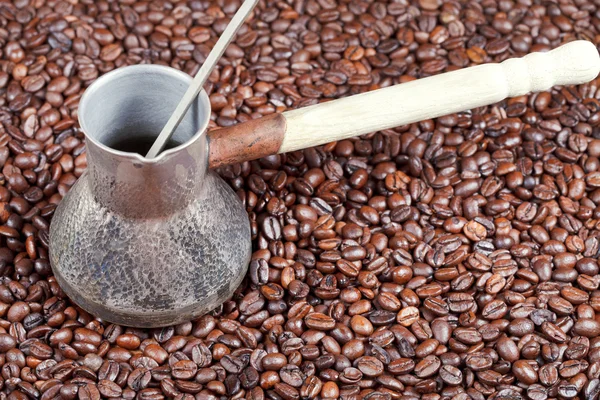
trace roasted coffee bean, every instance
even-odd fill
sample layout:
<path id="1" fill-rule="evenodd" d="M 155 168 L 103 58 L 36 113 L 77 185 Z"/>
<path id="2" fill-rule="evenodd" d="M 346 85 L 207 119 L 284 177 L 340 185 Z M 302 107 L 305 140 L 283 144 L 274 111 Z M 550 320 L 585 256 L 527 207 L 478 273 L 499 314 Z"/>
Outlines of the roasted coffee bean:
<path id="1" fill-rule="evenodd" d="M 384 367 L 382 362 L 375 358 L 370 356 L 363 356 L 356 361 L 356 366 L 365 376 L 370 377 L 375 377 L 380 375 L 383 373 Z"/>
<path id="2" fill-rule="evenodd" d="M 467 367 L 476 372 L 486 370 L 491 368 L 494 362 L 494 361 L 490 355 L 480 352 L 482 353 L 472 353 L 468 355 L 465 359 L 465 363 Z"/>
<path id="3" fill-rule="evenodd" d="M 279 370 L 286 365 L 287 359 L 284 354 L 278 353 L 266 354 L 262 359 L 262 367 L 266 370 Z"/>
<path id="4" fill-rule="evenodd" d="M 190 379 L 195 376 L 197 370 L 197 366 L 193 361 L 189 360 L 182 360 L 175 363 L 171 368 L 171 374 L 174 378 L 179 379 Z"/>
<path id="5" fill-rule="evenodd" d="M 147 387 L 150 382 L 151 378 L 151 373 L 147 370 L 140 368 L 136 368 L 130 373 L 127 380 L 127 384 L 129 388 L 135 391 L 141 390 Z"/>
<path id="6" fill-rule="evenodd" d="M 300 398 L 298 390 L 291 386 L 285 383 L 275 383 L 274 388 L 275 392 L 285 400 L 295 400 Z"/>
<path id="7" fill-rule="evenodd" d="M 301 387 L 305 379 L 304 375 L 298 367 L 293 365 L 289 365 L 282 368 L 279 372 L 282 381 L 292 386 L 297 388 Z"/>
<path id="8" fill-rule="evenodd" d="M 533 368 L 529 362 L 525 360 L 519 360 L 514 363 L 513 362 L 512 371 L 515 377 L 521 382 L 527 384 L 531 384 L 535 383 L 538 379 L 537 372 Z"/>
<path id="9" fill-rule="evenodd" d="M 415 365 L 414 371 L 416 376 L 420 378 L 424 378 L 429 377 L 435 374 L 439 369 L 441 365 L 441 362 L 438 357 L 432 355 L 425 357 L 425 358 Z"/>
<path id="10" fill-rule="evenodd" d="M 120 397 L 122 393 L 122 388 L 114 382 L 107 380 L 100 380 L 97 385 L 99 393 L 103 396 L 109 398 L 113 398 Z"/>
<path id="11" fill-rule="evenodd" d="M 439 371 L 439 375 L 442 380 L 447 384 L 452 386 L 456 386 L 461 384 L 463 377 L 462 372 L 457 368 L 451 365 L 443 365 Z"/>

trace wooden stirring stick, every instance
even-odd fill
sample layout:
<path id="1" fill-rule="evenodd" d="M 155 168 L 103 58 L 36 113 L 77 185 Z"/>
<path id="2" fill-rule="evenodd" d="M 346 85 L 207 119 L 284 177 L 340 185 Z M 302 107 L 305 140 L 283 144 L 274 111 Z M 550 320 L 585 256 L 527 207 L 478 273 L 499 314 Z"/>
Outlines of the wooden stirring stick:
<path id="1" fill-rule="evenodd" d="M 217 42 L 198 72 L 171 116 L 147 154 L 145 158 L 154 158 L 162 151 L 165 145 L 171 137 L 193 102 L 201 91 L 206 80 L 245 20 L 256 5 L 259 0 L 245 0 L 241 7 L 236 13 Z"/>

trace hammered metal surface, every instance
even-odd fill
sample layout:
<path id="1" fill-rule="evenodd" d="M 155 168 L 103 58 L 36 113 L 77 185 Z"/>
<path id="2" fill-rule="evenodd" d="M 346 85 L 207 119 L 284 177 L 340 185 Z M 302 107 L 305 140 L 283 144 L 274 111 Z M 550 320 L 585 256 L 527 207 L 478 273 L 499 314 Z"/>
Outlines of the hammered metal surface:
<path id="1" fill-rule="evenodd" d="M 131 326 L 153 327 L 176 324 L 206 313 L 220 304 L 234 291 L 244 277 L 251 253 L 250 228 L 247 214 L 234 192 L 215 173 L 208 173 L 200 195 L 189 207 L 167 219 L 143 220 L 125 217 L 110 211 L 94 199 L 88 180 L 90 175 L 85 173 L 62 201 L 56 211 L 51 229 L 51 260 L 57 280 L 65 292 L 78 304 L 89 312 L 111 322 Z"/>

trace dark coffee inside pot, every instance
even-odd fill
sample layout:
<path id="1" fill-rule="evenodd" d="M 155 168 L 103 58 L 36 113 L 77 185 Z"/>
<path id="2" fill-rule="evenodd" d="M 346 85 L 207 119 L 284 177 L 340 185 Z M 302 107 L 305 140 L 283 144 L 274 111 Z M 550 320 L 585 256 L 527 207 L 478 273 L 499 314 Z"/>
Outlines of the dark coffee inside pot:
<path id="1" fill-rule="evenodd" d="M 120 135 L 116 135 L 115 141 L 107 144 L 112 149 L 125 152 L 136 153 L 145 156 L 153 144 L 156 138 L 155 136 L 127 137 L 121 138 Z M 182 144 L 171 138 L 167 143 L 164 149 L 167 150 L 178 146 Z"/>

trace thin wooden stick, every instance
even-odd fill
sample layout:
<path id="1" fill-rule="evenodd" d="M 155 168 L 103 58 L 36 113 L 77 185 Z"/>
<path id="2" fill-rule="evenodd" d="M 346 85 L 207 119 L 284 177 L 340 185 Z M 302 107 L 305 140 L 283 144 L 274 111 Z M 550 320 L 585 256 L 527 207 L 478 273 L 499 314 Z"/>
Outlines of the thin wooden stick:
<path id="1" fill-rule="evenodd" d="M 165 145 L 171 137 L 193 102 L 201 91 L 206 80 L 212 71 L 241 26 L 258 2 L 258 0 L 245 0 L 224 31 L 211 51 L 171 116 L 147 154 L 145 158 L 154 158 L 162 151 Z"/>

